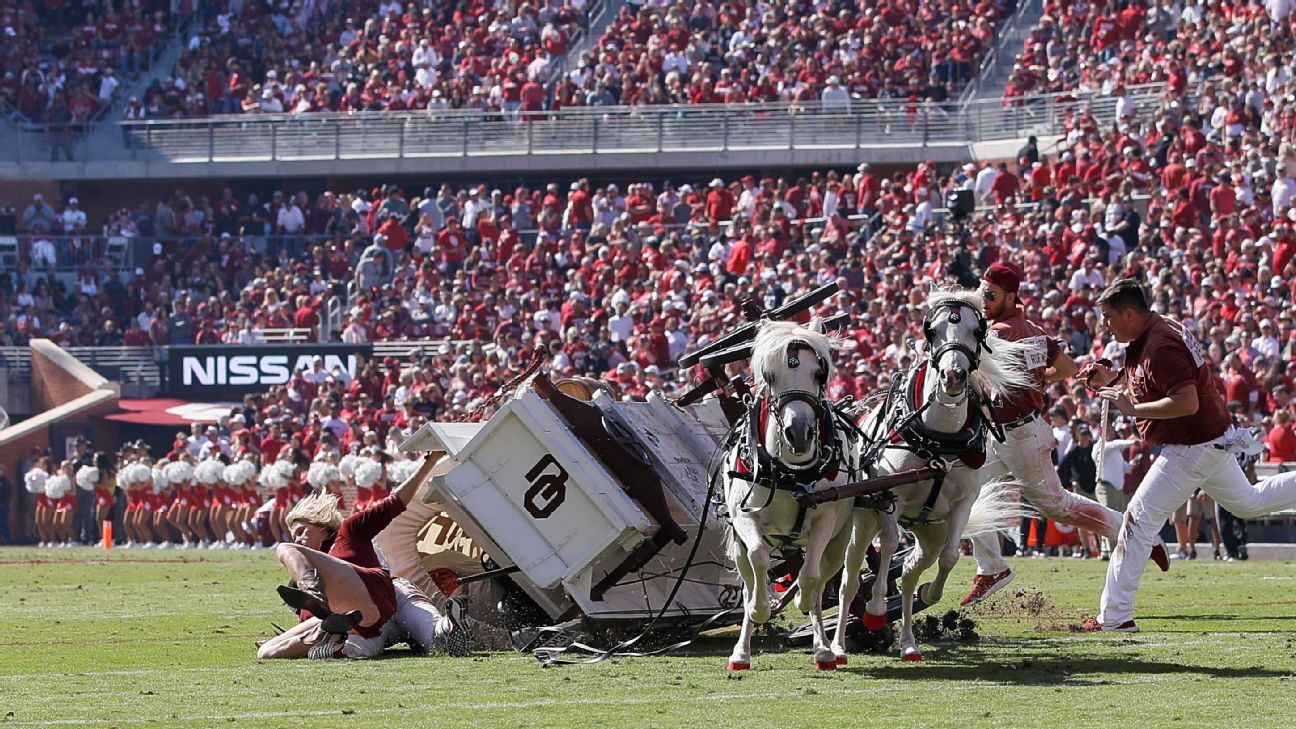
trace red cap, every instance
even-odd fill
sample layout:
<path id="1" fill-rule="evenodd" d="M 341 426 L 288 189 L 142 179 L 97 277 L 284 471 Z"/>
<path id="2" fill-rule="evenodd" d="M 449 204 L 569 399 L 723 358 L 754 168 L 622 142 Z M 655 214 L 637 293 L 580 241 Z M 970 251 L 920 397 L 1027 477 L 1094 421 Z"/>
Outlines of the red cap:
<path id="1" fill-rule="evenodd" d="M 1021 278 L 1021 272 L 1015 265 L 1002 262 L 996 262 L 990 266 L 984 275 L 983 280 L 996 285 L 1003 289 L 1008 293 L 1018 294 Z"/>

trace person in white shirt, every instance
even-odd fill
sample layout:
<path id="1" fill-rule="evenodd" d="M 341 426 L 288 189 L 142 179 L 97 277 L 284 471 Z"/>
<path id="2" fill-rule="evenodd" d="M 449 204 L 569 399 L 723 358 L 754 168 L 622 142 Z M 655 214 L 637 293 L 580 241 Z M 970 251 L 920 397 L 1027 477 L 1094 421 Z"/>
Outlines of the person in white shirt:
<path id="1" fill-rule="evenodd" d="M 304 227 L 305 223 L 303 211 L 297 205 L 294 198 L 289 197 L 278 213 L 277 225 L 283 235 L 297 235 Z"/>
<path id="2" fill-rule="evenodd" d="M 1271 194 L 1273 207 L 1273 214 L 1275 218 L 1282 218 L 1296 196 L 1296 181 L 1290 174 L 1285 174 L 1274 183 Z"/>
<path id="3" fill-rule="evenodd" d="M 1134 468 L 1126 459 L 1124 451 L 1138 441 L 1129 438 L 1119 439 L 1110 420 L 1106 425 L 1106 434 L 1104 440 L 1094 442 L 1092 456 L 1098 470 L 1095 495 L 1098 502 L 1115 511 L 1124 512 L 1128 504 L 1128 497 L 1123 490 L 1126 474 Z M 1115 545 L 1115 541 L 1100 535 L 1102 559 L 1108 559 Z"/>
<path id="4" fill-rule="evenodd" d="M 992 163 L 987 162 L 977 174 L 975 180 L 974 187 L 976 198 L 978 205 L 986 205 L 991 204 L 991 197 L 995 180 L 998 175 L 998 171 Z M 1063 154 L 1068 156 L 1071 152 L 1067 152 Z"/>
<path id="5" fill-rule="evenodd" d="M 67 206 L 63 212 L 62 217 L 64 233 L 70 235 L 84 232 L 87 224 L 87 217 L 85 212 L 79 208 L 79 200 L 75 197 L 71 197 L 68 201 Z"/>
<path id="6" fill-rule="evenodd" d="M 116 90 L 120 84 L 119 80 L 115 76 L 114 70 L 110 67 L 104 70 L 101 78 L 98 93 L 99 100 L 103 103 L 111 103 Z"/>
<path id="7" fill-rule="evenodd" d="M 1087 283 L 1093 290 L 1099 290 L 1106 286 L 1105 276 L 1095 268 L 1094 259 L 1090 256 L 1086 256 L 1083 267 L 1074 272 L 1069 283 L 1069 289 L 1073 292 L 1079 292 Z"/>
<path id="8" fill-rule="evenodd" d="M 821 94 L 821 105 L 823 113 L 849 114 L 851 110 L 849 93 L 841 85 L 839 77 L 833 75 L 827 79 L 827 85 Z"/>
<path id="9" fill-rule="evenodd" d="M 1260 354 L 1270 359 L 1277 359 L 1281 353 L 1282 346 L 1278 339 L 1274 336 L 1274 324 L 1272 320 L 1268 319 L 1263 319 L 1260 324 L 1260 335 L 1254 339 L 1253 345 Z"/>
<path id="10" fill-rule="evenodd" d="M 609 337 L 612 342 L 626 342 L 634 332 L 635 324 L 633 317 L 628 314 L 628 304 L 622 300 L 615 305 L 616 314 L 609 318 L 607 326 L 609 331 Z"/>

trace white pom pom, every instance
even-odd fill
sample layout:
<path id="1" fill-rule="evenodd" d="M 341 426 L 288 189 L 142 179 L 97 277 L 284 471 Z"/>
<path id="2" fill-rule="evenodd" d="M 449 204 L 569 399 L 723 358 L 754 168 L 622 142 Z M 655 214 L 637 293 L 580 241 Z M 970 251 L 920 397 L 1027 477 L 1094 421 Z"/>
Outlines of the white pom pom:
<path id="1" fill-rule="evenodd" d="M 158 462 L 151 470 L 151 477 L 153 485 L 153 491 L 154 495 L 163 493 L 169 485 L 169 480 L 164 470 L 169 463 L 164 460 Z"/>
<path id="2" fill-rule="evenodd" d="M 295 466 L 291 460 L 280 460 L 273 464 L 273 468 L 278 471 L 285 481 L 285 483 L 294 478 L 296 470 Z"/>
<path id="3" fill-rule="evenodd" d="M 382 465 L 371 460 L 366 460 L 355 467 L 355 479 L 357 487 L 366 488 L 372 487 L 382 477 L 383 471 Z"/>
<path id="4" fill-rule="evenodd" d="M 256 467 L 251 461 L 242 460 L 227 466 L 223 470 L 223 478 L 225 482 L 233 486 L 240 486 L 249 482 L 256 474 Z"/>
<path id="5" fill-rule="evenodd" d="M 189 463 L 182 461 L 177 461 L 166 466 L 164 470 L 165 475 L 169 483 L 176 485 L 192 481 L 194 478 L 194 467 Z"/>
<path id="6" fill-rule="evenodd" d="M 391 461 L 387 467 L 387 472 L 389 480 L 395 483 L 402 483 L 414 475 L 420 466 L 420 462 L 406 459 Z"/>
<path id="7" fill-rule="evenodd" d="M 45 486 L 45 492 L 48 497 L 55 500 L 60 499 L 67 495 L 72 490 L 72 485 L 70 479 L 66 476 L 61 474 L 57 474 L 47 480 Z"/>
<path id="8" fill-rule="evenodd" d="M 348 453 L 341 458 L 338 465 L 341 476 L 350 479 L 354 478 L 355 474 L 354 470 L 356 465 L 362 460 L 357 454 Z"/>
<path id="9" fill-rule="evenodd" d="M 286 487 L 289 483 L 280 471 L 272 465 L 262 470 L 258 477 L 258 483 L 262 486 L 269 489 L 277 489 Z"/>
<path id="10" fill-rule="evenodd" d="M 27 490 L 29 493 L 34 495 L 44 493 L 46 483 L 50 475 L 45 470 L 38 468 L 32 468 L 26 474 L 24 478 Z"/>
<path id="11" fill-rule="evenodd" d="M 116 482 L 119 487 L 125 488 L 134 483 L 135 471 L 135 463 L 124 463 L 119 465 L 119 469 L 116 478 Z"/>
<path id="12" fill-rule="evenodd" d="M 132 484 L 149 484 L 153 481 L 152 470 L 148 465 L 142 463 L 138 463 L 133 466 Z"/>
<path id="13" fill-rule="evenodd" d="M 76 483 L 79 488 L 86 491 L 92 491 L 99 479 L 99 469 L 93 466 L 83 466 L 76 472 Z"/>
<path id="14" fill-rule="evenodd" d="M 194 470 L 195 478 L 201 483 L 207 485 L 214 485 L 220 482 L 224 471 L 224 465 L 218 459 L 208 459 L 201 462 Z"/>
<path id="15" fill-rule="evenodd" d="M 320 461 L 315 461 L 310 464 L 307 475 L 307 480 L 310 485 L 317 489 L 322 489 L 327 482 L 326 473 L 329 466 L 326 462 Z"/>

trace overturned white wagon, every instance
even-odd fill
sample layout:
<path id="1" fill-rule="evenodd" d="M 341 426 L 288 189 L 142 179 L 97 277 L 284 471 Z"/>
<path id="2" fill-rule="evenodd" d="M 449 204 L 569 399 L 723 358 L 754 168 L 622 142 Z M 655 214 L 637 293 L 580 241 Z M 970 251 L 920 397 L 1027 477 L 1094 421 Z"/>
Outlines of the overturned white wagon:
<path id="1" fill-rule="evenodd" d="M 660 612 L 686 563 L 706 507 L 708 463 L 730 426 L 718 402 L 712 399 L 679 409 L 655 393 L 645 402 L 617 402 L 600 388 L 559 388 L 539 373 L 522 384 L 488 421 L 477 423 L 430 423 L 401 447 L 406 451 L 443 451 L 447 458 L 418 497 L 444 511 L 546 614 L 555 624 L 583 617 L 595 621 L 647 620 Z M 683 584 L 663 615 L 678 624 L 695 625 L 739 602 L 742 589 L 724 554 L 721 528 L 709 523 Z"/>

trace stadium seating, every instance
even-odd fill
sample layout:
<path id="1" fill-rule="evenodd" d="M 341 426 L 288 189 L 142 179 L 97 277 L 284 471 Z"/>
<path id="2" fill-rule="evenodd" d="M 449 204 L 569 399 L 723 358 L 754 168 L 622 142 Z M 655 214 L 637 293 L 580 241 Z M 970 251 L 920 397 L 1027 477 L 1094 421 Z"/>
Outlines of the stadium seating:
<path id="1" fill-rule="evenodd" d="M 154 0 L 135 0 L 125 3 L 90 2 L 74 5 L 62 3 L 35 3 L 24 0 L 4 0 L 0 10 L 0 111 L 19 122 L 39 124 L 76 124 L 96 118 L 115 100 L 124 79 L 133 79 L 149 67 L 163 47 L 172 27 L 171 3 Z M 81 6 L 91 7 L 82 13 Z"/>

